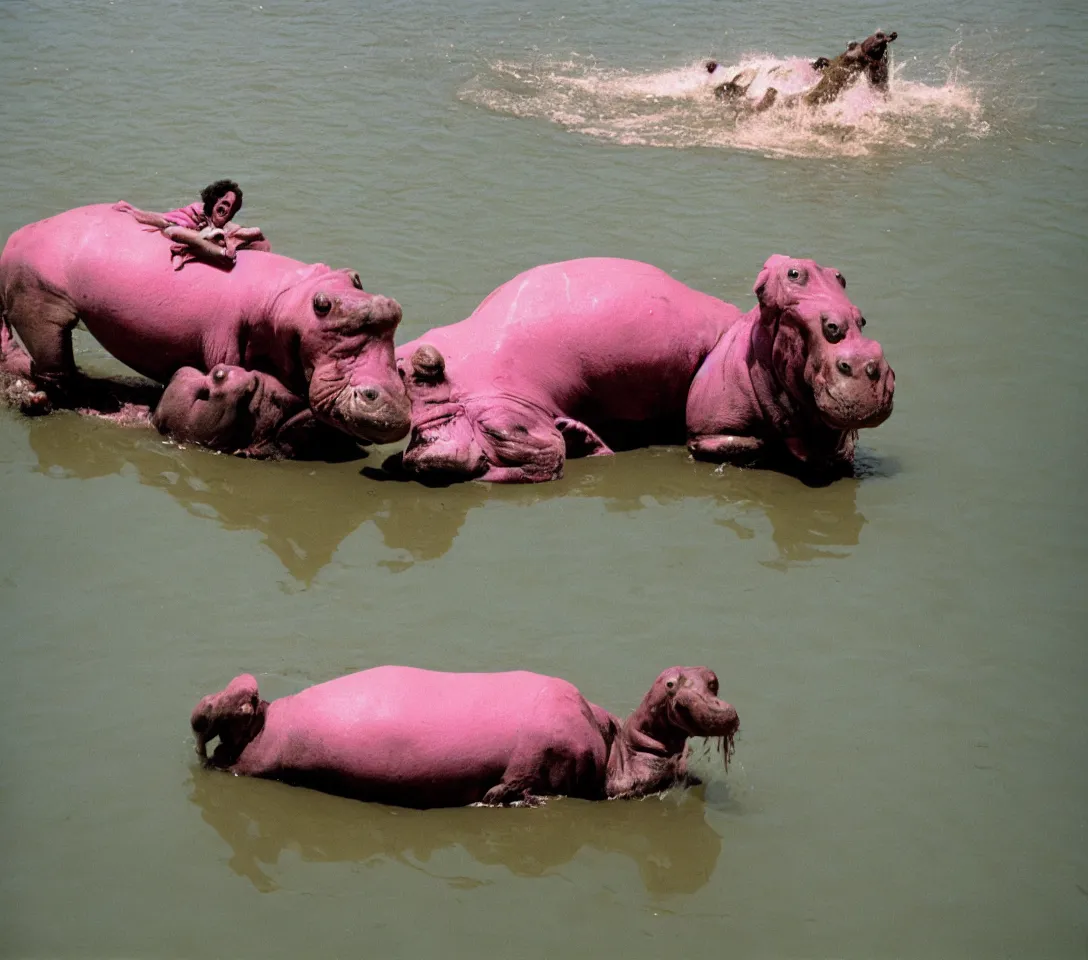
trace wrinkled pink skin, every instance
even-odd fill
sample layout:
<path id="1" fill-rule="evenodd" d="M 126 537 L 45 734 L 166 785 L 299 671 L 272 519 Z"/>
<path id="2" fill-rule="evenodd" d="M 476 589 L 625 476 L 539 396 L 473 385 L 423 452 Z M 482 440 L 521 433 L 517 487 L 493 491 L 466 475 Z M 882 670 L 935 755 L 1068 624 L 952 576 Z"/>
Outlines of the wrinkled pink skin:
<path id="1" fill-rule="evenodd" d="M 269 373 L 297 395 L 307 397 L 316 417 L 362 441 L 389 442 L 404 436 L 409 426 L 409 403 L 394 367 L 393 337 L 402 312 L 396 301 L 364 292 L 357 272 L 307 264 L 271 253 L 241 250 L 229 272 L 207 264 L 195 264 L 178 273 L 171 267 L 167 239 L 107 204 L 77 208 L 22 228 L 11 235 L 0 257 L 0 300 L 6 320 L 14 327 L 32 357 L 34 380 L 48 390 L 61 392 L 76 373 L 70 333 L 79 319 L 109 352 L 141 374 L 163 383 L 185 365 L 206 371 L 221 363 Z"/>
<path id="2" fill-rule="evenodd" d="M 344 458 L 358 452 L 354 440 L 315 419 L 304 400 L 294 395 L 270 375 L 219 363 L 207 374 L 187 366 L 176 372 L 165 389 L 153 385 L 82 377 L 78 378 L 69 397 L 75 410 L 84 415 L 105 419 L 126 426 L 152 426 L 178 442 L 203 445 L 220 452 L 255 458 Z M 31 359 L 21 345 L 12 338 L 9 326 L 0 320 L 0 397 L 29 415 L 50 411 L 43 391 L 35 391 L 30 376 Z"/>
<path id="3" fill-rule="evenodd" d="M 584 699 L 575 686 L 563 680 L 531 673 L 453 674 L 393 665 L 350 674 L 269 703 L 261 699 L 254 676 L 239 675 L 223 691 L 202 698 L 190 716 L 198 755 L 206 759 L 206 744 L 218 736 L 219 742 L 208 764 L 237 774 L 269 778 L 355 798 L 417 808 L 531 802 L 542 796 L 564 795 L 594 800 L 642 796 L 687 781 L 687 738 L 693 736 L 725 738 L 726 763 L 739 722 L 735 708 L 717 698 L 718 678 L 706 667 L 672 667 L 661 674 L 634 713 L 625 722 Z"/>
<path id="4" fill-rule="evenodd" d="M 349 454 L 352 440 L 316 420 L 304 401 L 267 374 L 218 363 L 207 375 L 191 367 L 180 369 L 170 381 L 150 418 L 152 424 L 160 433 L 180 442 L 199 444 L 221 452 L 255 458 L 292 458 L 337 457 Z"/>
<path id="5" fill-rule="evenodd" d="M 846 469 L 852 464 L 855 430 L 880 424 L 891 414 L 894 378 L 878 343 L 861 335 L 861 312 L 847 298 L 839 271 L 777 255 L 769 258 L 755 285 L 759 304 L 749 313 L 683 284 L 651 265 L 619 259 L 584 259 L 536 267 L 495 290 L 466 321 L 433 330 L 398 349 L 397 360 L 412 398 L 413 426 L 401 463 L 406 471 L 446 479 L 535 482 L 561 477 L 565 456 L 611 454 L 609 435 L 621 436 L 625 443 L 685 439 L 696 459 L 745 463 L 782 456 L 818 471 Z"/>

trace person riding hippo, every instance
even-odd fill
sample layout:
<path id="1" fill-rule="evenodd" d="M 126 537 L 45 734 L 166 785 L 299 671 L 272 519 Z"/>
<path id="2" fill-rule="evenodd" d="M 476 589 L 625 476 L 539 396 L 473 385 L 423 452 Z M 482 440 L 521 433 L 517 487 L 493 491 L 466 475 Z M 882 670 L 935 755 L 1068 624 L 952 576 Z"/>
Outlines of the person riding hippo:
<path id="1" fill-rule="evenodd" d="M 394 362 L 394 334 L 403 312 L 394 299 L 366 291 L 357 271 L 304 262 L 270 252 L 241 249 L 231 271 L 199 269 L 176 272 L 164 256 L 161 237 L 144 229 L 131 215 L 106 203 L 71 209 L 20 228 L 9 237 L 0 254 L 0 315 L 15 331 L 30 358 L 32 388 L 47 394 L 39 413 L 53 406 L 72 407 L 71 396 L 79 394 L 81 373 L 75 361 L 71 332 L 80 322 L 108 353 L 138 373 L 165 386 L 179 369 L 190 366 L 208 374 L 218 363 L 269 374 L 297 397 L 306 399 L 316 418 L 362 442 L 385 443 L 401 439 L 409 429 L 410 403 Z"/>
<path id="2" fill-rule="evenodd" d="M 250 674 L 237 675 L 224 690 L 201 698 L 189 717 L 197 753 L 207 766 L 240 775 L 272 779 L 363 800 L 416 808 L 537 803 L 544 796 L 567 796 L 591 800 L 635 798 L 694 782 L 687 769 L 689 737 L 719 738 L 727 767 L 740 721 L 735 707 L 719 698 L 719 678 L 708 667 L 671 667 L 660 673 L 636 710 L 625 721 L 585 699 L 574 685 L 562 679 L 524 671 L 497 673 L 448 673 L 401 666 L 381 666 L 333 679 L 270 702 L 261 698 L 256 679 Z M 209 759 L 206 744 L 218 738 L 218 743 Z"/>
<path id="3" fill-rule="evenodd" d="M 887 57 L 888 45 L 897 38 L 897 33 L 878 31 L 861 42 L 851 41 L 843 53 L 832 59 L 820 57 L 810 63 L 791 61 L 768 68 L 754 67 L 743 70 L 714 88 L 714 97 L 759 114 L 778 103 L 789 105 L 799 103 L 813 107 L 831 103 L 853 85 L 857 77 L 864 73 L 871 88 L 881 93 L 887 93 L 889 75 Z M 723 66 L 716 61 L 706 61 L 705 68 L 712 77 L 718 75 Z"/>
<path id="4" fill-rule="evenodd" d="M 114 208 L 131 214 L 138 222 L 157 228 L 172 241 L 171 256 L 175 270 L 180 270 L 185 264 L 197 259 L 230 269 L 235 262 L 237 250 L 242 248 L 270 252 L 270 245 L 259 227 L 237 225 L 231 221 L 242 208 L 243 192 L 237 181 L 222 178 L 202 189 L 200 200 L 181 208 L 162 213 L 141 210 L 124 201 L 118 201 Z"/>

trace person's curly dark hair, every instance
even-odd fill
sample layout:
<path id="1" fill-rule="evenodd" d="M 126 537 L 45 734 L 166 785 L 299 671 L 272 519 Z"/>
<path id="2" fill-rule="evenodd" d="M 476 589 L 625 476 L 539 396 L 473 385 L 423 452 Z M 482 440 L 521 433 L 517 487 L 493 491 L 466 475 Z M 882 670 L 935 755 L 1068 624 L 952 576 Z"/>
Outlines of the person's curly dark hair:
<path id="1" fill-rule="evenodd" d="M 200 196 L 203 203 L 204 215 L 210 216 L 216 202 L 228 192 L 233 191 L 236 196 L 236 203 L 232 215 L 237 214 L 242 206 L 243 194 L 239 184 L 235 181 L 227 179 L 222 179 L 214 182 L 203 189 Z"/>

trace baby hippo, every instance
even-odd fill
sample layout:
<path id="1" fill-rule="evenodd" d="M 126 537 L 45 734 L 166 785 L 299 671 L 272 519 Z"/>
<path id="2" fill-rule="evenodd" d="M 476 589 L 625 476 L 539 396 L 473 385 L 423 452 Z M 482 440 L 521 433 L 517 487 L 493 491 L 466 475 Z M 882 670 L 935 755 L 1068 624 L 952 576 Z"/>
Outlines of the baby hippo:
<path id="1" fill-rule="evenodd" d="M 198 754 L 210 766 L 238 774 L 268 778 L 354 798 L 416 808 L 533 803 L 545 796 L 563 795 L 592 800 L 642 796 L 692 781 L 687 772 L 688 737 L 720 737 L 727 766 L 739 721 L 736 709 L 718 698 L 719 678 L 707 667 L 671 667 L 659 675 L 637 709 L 624 721 L 585 699 L 576 687 L 562 679 L 526 672 L 458 674 L 398 666 L 384 666 L 344 676 L 270 702 L 261 699 L 254 676 L 238 675 L 223 691 L 203 697 L 190 716 Z M 205 745 L 217 737 L 219 742 L 209 761 Z"/>
<path id="2" fill-rule="evenodd" d="M 335 443 L 335 431 L 321 429 L 309 411 L 306 401 L 291 392 L 271 375 L 219 363 L 207 374 L 190 367 L 181 368 L 172 378 L 151 415 L 151 422 L 160 433 L 180 442 L 199 444 L 221 452 L 257 458 L 302 456 L 312 447 L 320 432 Z"/>
<path id="3" fill-rule="evenodd" d="M 256 458 L 344 458 L 359 453 L 353 438 L 318 421 L 303 398 L 298 397 L 270 374 L 219 363 L 207 375 L 192 367 L 179 368 L 163 391 L 158 385 L 80 376 L 69 391 L 73 407 L 83 415 L 107 419 L 126 426 L 142 426 L 150 422 L 160 433 L 182 443 L 198 444 L 221 452 Z M 46 396 L 32 382 L 30 356 L 12 334 L 9 326 L 0 320 L 0 398 L 29 415 L 50 412 Z"/>

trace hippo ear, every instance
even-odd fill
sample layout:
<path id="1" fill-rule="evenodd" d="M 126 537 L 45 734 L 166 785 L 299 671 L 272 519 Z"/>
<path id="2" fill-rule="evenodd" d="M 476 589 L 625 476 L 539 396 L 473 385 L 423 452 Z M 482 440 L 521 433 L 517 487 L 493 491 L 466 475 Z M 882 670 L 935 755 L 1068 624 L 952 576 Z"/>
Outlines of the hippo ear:
<path id="1" fill-rule="evenodd" d="M 408 362 L 406 373 L 413 383 L 435 385 L 445 381 L 445 362 L 444 358 L 438 349 L 429 344 L 421 344 L 412 354 Z"/>
<path id="2" fill-rule="evenodd" d="M 768 258 L 756 280 L 753 290 L 761 305 L 765 305 L 767 301 L 767 286 L 773 277 L 774 268 L 789 259 L 786 255 L 775 254 Z"/>
<path id="3" fill-rule="evenodd" d="M 428 344 L 421 344 L 408 358 L 398 357 L 397 362 L 398 371 L 413 404 L 434 404 L 447 402 L 450 398 L 451 386 L 446 375 L 445 361 L 441 353 L 434 347 Z"/>
<path id="4" fill-rule="evenodd" d="M 582 422 L 567 417 L 560 417 L 555 419 L 555 425 L 563 437 L 566 449 L 566 457 L 571 458 L 586 456 L 611 455 L 613 452 L 595 432 Z"/>

